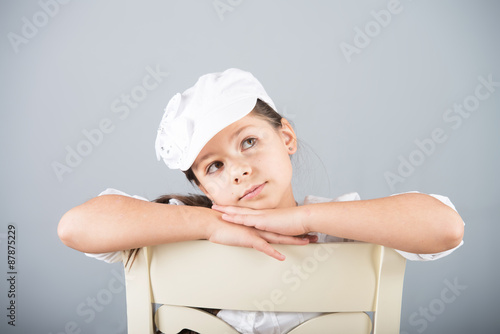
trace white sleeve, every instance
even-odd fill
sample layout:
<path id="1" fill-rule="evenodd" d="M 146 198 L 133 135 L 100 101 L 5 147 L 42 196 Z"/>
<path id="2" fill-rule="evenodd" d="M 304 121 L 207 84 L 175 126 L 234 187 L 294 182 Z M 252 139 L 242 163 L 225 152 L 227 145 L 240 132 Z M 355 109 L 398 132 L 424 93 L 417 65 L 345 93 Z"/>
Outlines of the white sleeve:
<path id="1" fill-rule="evenodd" d="M 406 252 L 405 251 L 395 250 L 407 259 L 413 261 L 429 261 L 436 260 L 440 258 L 444 257 L 450 254 L 458 248 L 463 245 L 464 241 L 462 240 L 459 245 L 451 249 L 442 252 L 431 254 L 418 254 Z M 431 196 L 439 200 L 443 203 L 450 207 L 454 210 L 457 211 L 455 207 L 448 197 L 440 195 L 434 194 L 428 194 Z M 420 192 L 414 191 L 413 191 L 407 193 L 418 193 Z M 393 196 L 399 194 L 394 194 Z"/>
<path id="2" fill-rule="evenodd" d="M 110 263 L 122 262 L 122 255 L 124 251 L 114 251 L 116 252 L 98 253 L 85 253 L 86 256 L 90 257 Z M 148 201 L 147 199 L 139 196 L 132 196 L 128 194 L 118 190 L 111 188 L 109 188 L 99 194 L 98 196 L 107 195 L 120 195 L 134 198 L 146 201 Z"/>

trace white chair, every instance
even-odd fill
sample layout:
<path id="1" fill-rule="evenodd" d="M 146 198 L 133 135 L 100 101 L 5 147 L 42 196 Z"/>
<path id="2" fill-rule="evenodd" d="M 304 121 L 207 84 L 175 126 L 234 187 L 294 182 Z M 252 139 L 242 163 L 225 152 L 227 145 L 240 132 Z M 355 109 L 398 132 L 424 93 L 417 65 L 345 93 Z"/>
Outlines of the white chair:
<path id="1" fill-rule="evenodd" d="M 201 333 L 234 334 L 239 333 L 218 317 L 196 308 L 274 311 L 321 312 L 329 313 L 304 322 L 288 333 L 293 334 L 332 333 L 360 333 L 393 334 L 399 333 L 402 292 L 406 260 L 392 249 L 377 245 L 357 242 L 297 245 L 272 245 L 287 257 L 282 263 L 256 250 L 215 244 L 205 240 L 197 240 L 142 248 L 132 266 L 125 267 L 128 328 L 128 334 L 155 333 L 155 325 L 163 333 L 170 334 L 177 333 L 185 328 Z M 153 315 L 152 302 L 163 305 Z M 373 323 L 365 312 L 373 312 Z"/>

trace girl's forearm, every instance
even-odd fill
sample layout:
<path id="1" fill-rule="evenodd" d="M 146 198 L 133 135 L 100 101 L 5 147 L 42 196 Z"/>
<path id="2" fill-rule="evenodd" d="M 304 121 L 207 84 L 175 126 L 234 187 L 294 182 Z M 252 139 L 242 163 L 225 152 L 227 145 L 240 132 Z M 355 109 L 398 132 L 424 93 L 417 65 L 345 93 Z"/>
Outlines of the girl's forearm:
<path id="1" fill-rule="evenodd" d="M 413 253 L 435 253 L 450 249 L 458 245 L 462 239 L 464 226 L 461 218 L 456 211 L 431 196 L 417 193 L 411 193 L 370 200 L 343 202 L 333 202 L 309 205 L 303 206 L 305 223 L 309 231 L 320 232 L 344 238 L 374 243 Z"/>
<path id="2" fill-rule="evenodd" d="M 216 213 L 206 208 L 188 206 L 168 205 L 145 201 L 119 195 L 104 195 L 92 199 L 70 210 L 61 218 L 58 228 L 58 234 L 63 243 L 70 247 L 83 252 L 92 253 L 108 252 L 136 248 L 170 242 L 189 240 L 204 239 L 208 237 L 208 225 L 207 221 L 216 219 Z"/>

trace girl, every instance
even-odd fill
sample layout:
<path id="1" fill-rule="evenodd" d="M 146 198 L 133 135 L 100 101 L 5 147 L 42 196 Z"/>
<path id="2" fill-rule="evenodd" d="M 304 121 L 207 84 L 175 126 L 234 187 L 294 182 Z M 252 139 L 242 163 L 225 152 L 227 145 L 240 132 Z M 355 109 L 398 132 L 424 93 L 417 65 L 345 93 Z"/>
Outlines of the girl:
<path id="1" fill-rule="evenodd" d="M 121 251 L 132 249 L 129 261 L 137 254 L 137 249 L 145 246 L 186 240 L 205 239 L 218 243 L 254 248 L 281 261 L 286 258 L 270 245 L 281 243 L 301 245 L 316 241 L 325 242 L 355 240 L 379 244 L 396 249 L 406 258 L 412 260 L 434 260 L 450 253 L 462 244 L 464 223 L 447 197 L 413 192 L 378 199 L 360 200 L 356 192 L 332 199 L 307 196 L 299 206 L 294 197 L 291 184 L 292 168 L 290 157 L 298 150 L 295 133 L 289 122 L 277 113 L 273 102 L 257 79 L 247 72 L 236 69 L 229 69 L 223 72 L 207 74 L 199 78 L 195 85 L 181 94 L 177 94 L 169 101 L 159 127 L 156 143 L 157 157 L 163 159 L 169 168 L 182 170 L 190 181 L 194 182 L 206 196 L 164 196 L 152 202 L 111 189 L 66 213 L 59 222 L 58 235 L 66 245 L 108 262 L 121 261 Z M 251 312 L 221 310 L 217 315 L 243 333 L 284 333 L 304 321 L 319 314 Z"/>

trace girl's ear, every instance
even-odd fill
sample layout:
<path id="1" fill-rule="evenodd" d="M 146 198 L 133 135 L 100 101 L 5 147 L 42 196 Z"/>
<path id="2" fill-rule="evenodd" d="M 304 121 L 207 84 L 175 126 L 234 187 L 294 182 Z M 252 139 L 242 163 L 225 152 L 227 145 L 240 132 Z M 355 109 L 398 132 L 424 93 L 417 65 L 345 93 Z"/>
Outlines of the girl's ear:
<path id="1" fill-rule="evenodd" d="M 288 154 L 292 155 L 293 154 L 297 151 L 297 142 L 295 133 L 290 123 L 284 118 L 282 118 L 281 121 L 282 126 L 280 130 L 280 133 L 283 139 L 283 141 L 287 149 L 288 153 Z"/>

